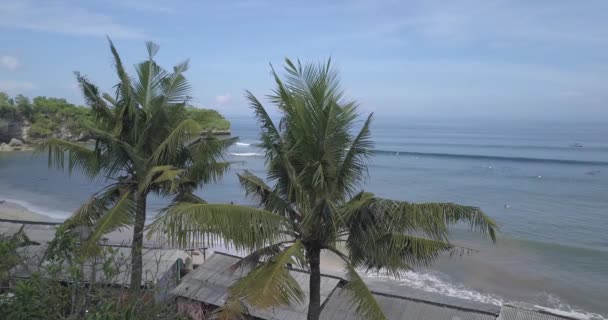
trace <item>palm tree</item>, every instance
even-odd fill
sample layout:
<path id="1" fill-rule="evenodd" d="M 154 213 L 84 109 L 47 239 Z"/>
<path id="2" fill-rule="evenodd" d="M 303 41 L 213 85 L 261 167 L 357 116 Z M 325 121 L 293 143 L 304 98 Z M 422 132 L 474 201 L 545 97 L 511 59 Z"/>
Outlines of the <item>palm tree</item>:
<path id="1" fill-rule="evenodd" d="M 310 271 L 308 319 L 320 319 L 320 255 L 322 251 L 332 252 L 343 261 L 348 282 L 346 288 L 362 319 L 386 319 L 382 311 L 358 273 L 358 269 L 387 271 L 393 274 L 431 263 L 441 253 L 467 250 L 448 242 L 449 227 L 462 222 L 469 223 L 472 229 L 488 235 L 495 241 L 496 224 L 478 208 L 450 203 L 411 203 L 380 198 L 359 189 L 367 174 L 368 157 L 374 152 L 370 132 L 371 114 L 366 118 L 358 132 L 353 134 L 359 115 L 357 103 L 346 98 L 340 86 L 337 73 L 329 63 L 304 65 L 286 60 L 284 80 L 272 69 L 276 87 L 268 100 L 280 111 L 281 119 L 277 126 L 254 94 L 247 92 L 247 97 L 262 128 L 261 146 L 265 151 L 268 184 L 262 179 L 246 171 L 239 175 L 240 182 L 246 193 L 259 201 L 261 209 L 196 203 L 177 203 L 152 224 L 152 230 L 164 234 L 182 244 L 203 239 L 214 242 L 226 241 L 237 249 L 251 251 L 237 266 L 248 264 L 256 267 L 232 286 L 229 291 L 229 298 L 218 314 L 227 318 L 246 311 L 241 301 L 259 309 L 303 300 L 303 292 L 288 272 L 288 265 L 297 265 Z"/>
<path id="2" fill-rule="evenodd" d="M 229 167 L 223 160 L 224 151 L 235 139 L 219 140 L 210 135 L 200 135 L 203 130 L 196 121 L 186 118 L 185 106 L 189 99 L 190 86 L 183 74 L 188 68 L 187 62 L 177 65 L 170 73 L 158 65 L 154 59 L 159 47 L 151 42 L 146 43 L 149 59 L 135 66 L 136 75 L 133 79 L 128 75 L 113 43 L 109 41 L 117 75 L 119 79 L 114 97 L 107 93 L 101 94 L 98 88 L 77 72 L 76 75 L 86 101 L 94 116 L 94 123 L 85 124 L 96 140 L 93 148 L 58 139 L 49 139 L 40 146 L 39 151 L 48 151 L 49 165 L 60 169 L 79 170 L 91 178 L 104 177 L 111 183 L 95 194 L 75 212 L 67 222 L 71 225 L 85 225 L 92 229 L 91 235 L 82 247 L 85 253 L 95 253 L 101 236 L 124 226 L 133 225 L 131 278 L 130 283 L 131 290 L 139 290 L 142 279 L 142 257 L 143 235 L 146 218 L 146 199 L 151 192 L 164 196 L 171 196 L 180 201 L 203 201 L 191 193 L 200 185 L 219 179 Z"/>

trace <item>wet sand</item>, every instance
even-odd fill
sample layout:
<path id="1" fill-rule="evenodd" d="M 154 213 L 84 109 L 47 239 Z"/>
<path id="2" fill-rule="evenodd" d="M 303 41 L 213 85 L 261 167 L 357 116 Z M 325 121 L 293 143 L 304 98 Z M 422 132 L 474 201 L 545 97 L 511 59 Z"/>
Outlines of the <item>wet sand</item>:
<path id="1" fill-rule="evenodd" d="M 61 220 L 53 218 L 31 211 L 24 207 L 14 203 L 0 199 L 0 219 L 20 220 L 29 221 L 36 221 L 57 222 L 61 222 Z"/>

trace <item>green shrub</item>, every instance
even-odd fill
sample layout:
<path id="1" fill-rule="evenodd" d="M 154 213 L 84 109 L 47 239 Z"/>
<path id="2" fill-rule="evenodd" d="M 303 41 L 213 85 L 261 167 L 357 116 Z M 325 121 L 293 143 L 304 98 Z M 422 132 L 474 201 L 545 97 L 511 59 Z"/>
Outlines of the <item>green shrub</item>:
<path id="1" fill-rule="evenodd" d="M 206 129 L 225 130 L 230 129 L 230 122 L 223 117 L 218 111 L 210 109 L 201 109 L 193 107 L 186 107 L 186 117 L 194 120 L 198 122 L 202 127 Z"/>

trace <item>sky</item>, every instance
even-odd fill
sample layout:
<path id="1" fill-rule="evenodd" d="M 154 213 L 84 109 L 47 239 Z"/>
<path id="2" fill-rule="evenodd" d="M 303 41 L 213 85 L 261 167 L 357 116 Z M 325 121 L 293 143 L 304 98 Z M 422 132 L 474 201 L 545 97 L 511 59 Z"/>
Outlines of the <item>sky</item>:
<path id="1" fill-rule="evenodd" d="M 150 40 L 162 46 L 157 59 L 167 69 L 189 58 L 190 66 L 187 75 L 193 87 L 194 105 L 215 108 L 228 115 L 247 115 L 251 113 L 243 96 L 246 89 L 259 96 L 269 94 L 272 87 L 269 64 L 280 67 L 285 57 L 307 61 L 322 61 L 330 57 L 340 72 L 343 85 L 348 95 L 360 102 L 363 110 L 386 116 L 439 117 L 459 119 L 471 117 L 520 118 L 608 119 L 608 0 L 563 0 L 509 1 L 493 0 L 459 1 L 391 1 L 387 0 L 319 1 L 228 0 L 218 1 L 178 0 L 173 1 L 93 0 L 0 0 L 0 91 L 17 94 L 63 97 L 74 103 L 83 103 L 72 72 L 79 71 L 108 92 L 116 82 L 106 35 L 112 38 L 126 64 L 132 65 L 146 58 L 145 41 Z"/>

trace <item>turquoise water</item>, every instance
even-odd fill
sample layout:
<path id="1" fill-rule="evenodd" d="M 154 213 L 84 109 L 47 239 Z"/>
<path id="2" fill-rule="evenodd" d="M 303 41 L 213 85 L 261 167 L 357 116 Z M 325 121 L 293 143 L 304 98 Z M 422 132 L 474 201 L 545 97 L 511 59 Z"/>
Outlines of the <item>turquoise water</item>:
<path id="1" fill-rule="evenodd" d="M 427 290 L 493 303 L 517 300 L 562 310 L 581 317 L 608 315 L 608 229 L 608 127 L 604 124 L 512 122 L 498 123 L 494 122 L 440 123 L 421 120 L 378 118 L 371 128 L 378 152 L 373 158 L 369 178 L 364 188 L 384 197 L 412 201 L 447 201 L 478 206 L 499 222 L 502 232 L 497 245 L 461 230 L 455 230 L 455 241 L 479 249 L 478 253 L 466 257 L 440 261 L 430 269 L 406 274 L 398 281 Z M 48 170 L 45 157 L 34 157 L 29 153 L 0 154 L 0 199 L 18 201 L 36 211 L 64 218 L 104 182 L 99 180 L 91 182 L 78 175 L 71 176 Z M 221 182 L 206 187 L 198 193 L 210 202 L 249 203 L 237 183 L 235 172 L 248 169 L 260 175 L 264 174 L 264 161 L 255 145 L 259 130 L 251 118 L 233 118 L 233 132 L 241 141 L 231 149 L 233 168 Z M 150 199 L 150 210 L 154 211 L 164 204 L 163 199 Z M 379 275 L 369 275 L 379 281 L 390 281 Z"/>

